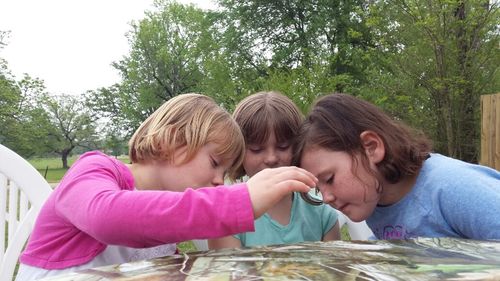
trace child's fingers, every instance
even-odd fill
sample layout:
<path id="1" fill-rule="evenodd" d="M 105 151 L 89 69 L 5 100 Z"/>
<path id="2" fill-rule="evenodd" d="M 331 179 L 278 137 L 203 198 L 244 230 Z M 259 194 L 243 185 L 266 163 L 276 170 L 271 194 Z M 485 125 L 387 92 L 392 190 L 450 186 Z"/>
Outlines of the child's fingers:
<path id="1" fill-rule="evenodd" d="M 313 179 L 315 179 L 315 178 L 311 173 L 306 170 L 305 169 L 294 166 L 282 166 L 284 167 L 272 168 L 267 168 L 261 171 L 260 173 L 267 173 L 277 175 L 285 175 L 288 177 L 295 175 L 305 175 Z"/>
<path id="2" fill-rule="evenodd" d="M 294 191 L 301 192 L 308 192 L 310 188 L 316 185 L 317 179 L 312 174 L 305 170 L 297 167 L 284 167 L 262 170 L 247 181 L 247 184 L 254 211 L 255 218 L 263 214 L 266 210 L 270 208 L 284 196 Z"/>
<path id="3" fill-rule="evenodd" d="M 277 184 L 276 187 L 277 188 L 281 189 L 286 195 L 286 193 L 295 192 L 309 192 L 311 188 L 312 185 L 304 183 L 303 181 L 293 180 L 287 180 L 289 181 L 284 181 Z"/>
<path id="4" fill-rule="evenodd" d="M 293 166 L 289 166 L 285 167 L 282 167 L 268 170 L 277 174 L 275 179 L 277 182 L 281 182 L 290 180 L 294 180 L 302 182 L 310 187 L 314 187 L 318 181 L 316 177 L 311 173 L 304 169 Z"/>

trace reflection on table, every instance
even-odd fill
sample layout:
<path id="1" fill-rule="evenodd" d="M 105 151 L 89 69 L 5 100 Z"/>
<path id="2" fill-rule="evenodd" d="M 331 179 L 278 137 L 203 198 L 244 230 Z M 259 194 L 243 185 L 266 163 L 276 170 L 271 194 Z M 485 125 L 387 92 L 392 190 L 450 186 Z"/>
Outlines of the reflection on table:
<path id="1" fill-rule="evenodd" d="M 323 242 L 214 251 L 198 252 L 138 262 L 115 265 L 86 270 L 48 280 L 189 280 L 485 280 L 500 280 L 500 241 L 479 241 L 443 238 L 439 239 L 420 238 L 412 240 L 370 241 L 345 241 Z"/>

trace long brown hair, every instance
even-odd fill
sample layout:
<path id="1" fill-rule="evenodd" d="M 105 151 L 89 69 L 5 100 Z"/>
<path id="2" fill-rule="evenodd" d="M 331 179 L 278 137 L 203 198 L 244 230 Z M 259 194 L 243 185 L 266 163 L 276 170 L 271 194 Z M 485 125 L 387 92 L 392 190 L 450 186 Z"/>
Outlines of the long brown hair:
<path id="1" fill-rule="evenodd" d="M 236 122 L 240 127 L 246 144 L 263 144 L 268 138 L 272 131 L 275 135 L 276 141 L 280 143 L 288 142 L 292 145 L 298 133 L 303 120 L 303 116 L 298 108 L 291 99 L 277 91 L 270 91 L 268 92 L 259 92 L 251 95 L 242 100 L 236 107 L 233 116 Z M 232 180 L 242 177 L 245 173 L 242 163 L 235 171 L 235 173 L 229 175 Z"/>
<path id="2" fill-rule="evenodd" d="M 301 128 L 299 139 L 294 149 L 294 163 L 300 165 L 301 155 L 306 148 L 316 146 L 334 151 L 342 151 L 348 153 L 355 159 L 354 155 L 360 155 L 364 166 L 368 167 L 368 162 L 360 136 L 363 131 L 369 130 L 378 134 L 385 144 L 385 158 L 377 164 L 378 169 L 382 176 L 390 183 L 398 183 L 405 175 L 412 175 L 416 173 L 430 153 L 431 147 L 430 141 L 420 132 L 412 129 L 401 122 L 394 120 L 379 108 L 368 102 L 347 94 L 334 93 L 319 98 L 306 118 Z"/>

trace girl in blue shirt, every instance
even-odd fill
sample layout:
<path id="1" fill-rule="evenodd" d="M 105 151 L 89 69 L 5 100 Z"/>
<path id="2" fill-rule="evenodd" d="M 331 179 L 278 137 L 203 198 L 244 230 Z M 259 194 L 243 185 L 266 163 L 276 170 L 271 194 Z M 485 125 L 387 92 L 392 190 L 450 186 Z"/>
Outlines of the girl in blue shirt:
<path id="1" fill-rule="evenodd" d="M 302 126 L 300 136 L 295 151 L 295 162 L 319 178 L 318 187 L 322 194 L 324 203 L 328 204 L 347 215 L 353 221 L 365 220 L 378 239 L 403 239 L 417 237 L 453 237 L 473 239 L 500 239 L 500 172 L 487 167 L 468 163 L 431 152 L 430 142 L 421 134 L 394 120 L 373 104 L 349 95 L 341 94 L 330 94 L 317 100 Z"/>

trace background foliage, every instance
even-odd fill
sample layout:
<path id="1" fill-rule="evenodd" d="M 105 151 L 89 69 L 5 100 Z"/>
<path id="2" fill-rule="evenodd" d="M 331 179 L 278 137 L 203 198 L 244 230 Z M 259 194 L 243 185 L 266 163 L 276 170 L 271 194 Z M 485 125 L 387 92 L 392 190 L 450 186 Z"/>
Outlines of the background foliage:
<path id="1" fill-rule="evenodd" d="M 478 161 L 480 134 L 479 120 L 480 114 L 479 99 L 480 95 L 500 92 L 499 1 L 469 0 L 376 0 L 372 1 L 314 0 L 218 0 L 218 11 L 205 11 L 190 5 L 182 5 L 170 0 L 156 0 L 154 10 L 147 12 L 143 19 L 132 23 L 128 36 L 130 52 L 113 65 L 121 76 L 121 82 L 104 88 L 90 89 L 77 98 L 46 93 L 43 80 L 26 75 L 18 80 L 10 73 L 7 62 L 0 59 L 0 141 L 24 156 L 60 155 L 62 161 L 73 153 L 98 148 L 114 155 L 126 154 L 126 141 L 143 120 L 165 101 L 181 93 L 198 92 L 212 97 L 230 112 L 239 100 L 252 93 L 265 90 L 278 90 L 292 98 L 305 113 L 316 98 L 326 93 L 343 92 L 359 96 L 376 104 L 397 118 L 425 131 L 434 141 L 436 151 L 471 162 Z M 6 43 L 9 31 L 0 31 L 0 50 Z"/>

